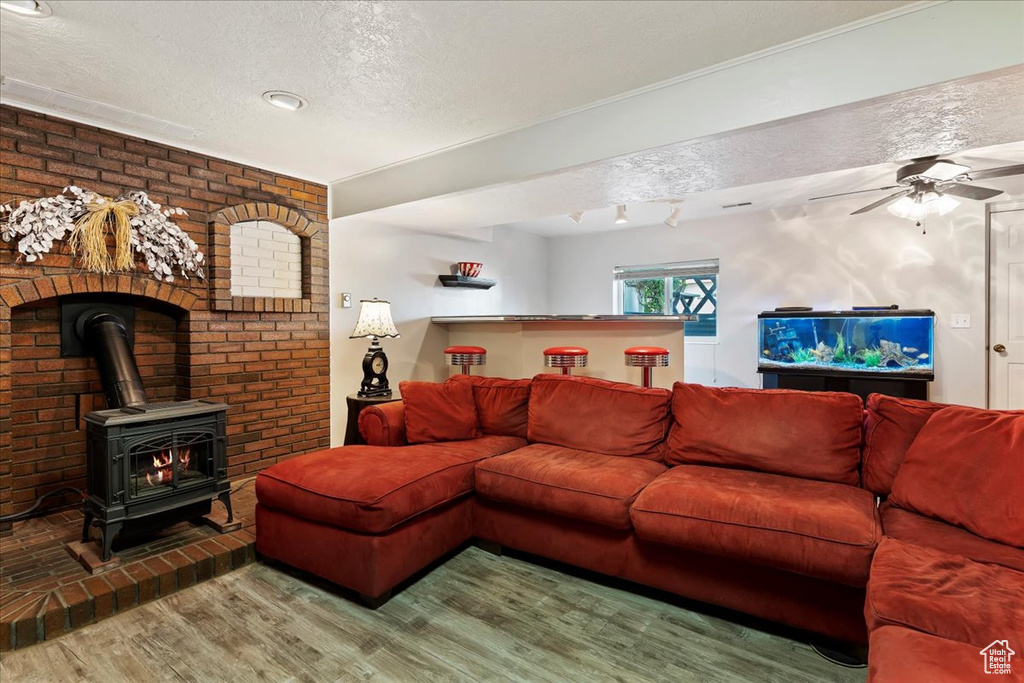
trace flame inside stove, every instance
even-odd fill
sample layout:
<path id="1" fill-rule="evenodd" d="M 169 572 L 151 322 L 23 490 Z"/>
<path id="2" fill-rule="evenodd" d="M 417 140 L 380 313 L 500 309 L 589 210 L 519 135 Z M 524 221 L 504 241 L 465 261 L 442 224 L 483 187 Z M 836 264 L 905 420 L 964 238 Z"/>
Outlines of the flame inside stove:
<path id="1" fill-rule="evenodd" d="M 152 486 L 163 484 L 169 484 L 173 482 L 174 460 L 172 451 L 165 450 L 153 456 L 152 469 L 145 473 L 147 483 Z M 189 465 L 191 453 L 189 447 L 178 448 L 177 469 L 179 473 L 187 470 Z"/>

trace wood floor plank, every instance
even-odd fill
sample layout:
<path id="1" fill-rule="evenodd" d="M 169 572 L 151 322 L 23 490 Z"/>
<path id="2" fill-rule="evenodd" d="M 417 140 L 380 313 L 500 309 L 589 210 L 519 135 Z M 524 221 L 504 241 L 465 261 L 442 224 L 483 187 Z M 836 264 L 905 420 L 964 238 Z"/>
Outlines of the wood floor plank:
<path id="1" fill-rule="evenodd" d="M 471 546 L 421 578 L 374 612 L 342 596 L 265 564 L 254 564 L 48 642 L 0 656 L 0 679 L 5 683 L 72 681 L 262 682 L 269 681 L 319 682 L 490 681 L 560 683 L 565 681 L 608 682 L 736 683 L 745 681 L 791 683 L 863 683 L 866 671 L 838 668 L 815 655 L 807 645 L 744 625 L 510 557 L 492 555 Z"/>

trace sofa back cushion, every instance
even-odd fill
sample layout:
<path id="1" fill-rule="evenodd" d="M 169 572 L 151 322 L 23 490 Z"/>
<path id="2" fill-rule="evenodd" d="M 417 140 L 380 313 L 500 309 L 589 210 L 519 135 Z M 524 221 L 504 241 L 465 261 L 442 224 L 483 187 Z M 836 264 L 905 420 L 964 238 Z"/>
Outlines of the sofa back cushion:
<path id="1" fill-rule="evenodd" d="M 448 382 L 465 382 L 471 386 L 482 432 L 487 435 L 515 436 L 525 439 L 527 435 L 528 409 L 531 383 L 530 379 L 507 379 L 458 374 L 449 378 Z"/>
<path id="2" fill-rule="evenodd" d="M 406 440 L 411 444 L 472 439 L 481 436 L 479 421 L 471 385 L 467 383 L 439 383 L 406 381 L 399 384 L 405 407 Z"/>
<path id="3" fill-rule="evenodd" d="M 633 385 L 586 377 L 542 374 L 533 377 L 529 402 L 528 441 L 536 443 L 544 443 L 609 455 L 641 457 L 656 460 L 663 459 L 664 441 L 669 422 L 669 410 L 671 394 L 668 390 L 656 388 L 647 389 Z"/>
<path id="4" fill-rule="evenodd" d="M 880 394 L 870 394 L 867 399 L 862 466 L 862 478 L 864 487 L 880 495 L 889 495 L 893 481 L 908 449 L 920 430 L 935 412 L 948 406 L 943 404 L 926 401 L 893 397 Z"/>
<path id="5" fill-rule="evenodd" d="M 669 435 L 667 461 L 671 464 L 700 464 L 733 467 L 852 485 L 857 485 L 862 423 L 862 402 L 855 394 L 709 387 L 678 382 L 674 385 L 672 402 L 673 424 Z"/>
<path id="6" fill-rule="evenodd" d="M 1024 548 L 1024 411 L 994 411 L 955 406 L 936 412 L 923 427 L 911 445 L 893 483 L 890 500 L 900 507 L 965 528 L 987 539 Z"/>

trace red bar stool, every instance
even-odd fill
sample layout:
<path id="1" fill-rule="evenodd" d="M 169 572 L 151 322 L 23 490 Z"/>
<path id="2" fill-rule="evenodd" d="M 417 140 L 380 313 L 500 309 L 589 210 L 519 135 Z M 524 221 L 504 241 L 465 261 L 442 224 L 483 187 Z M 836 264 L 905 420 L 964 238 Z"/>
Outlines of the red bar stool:
<path id="1" fill-rule="evenodd" d="M 471 366 L 486 365 L 486 348 L 475 346 L 449 346 L 444 351 L 447 364 L 453 366 L 461 366 L 461 373 L 467 375 L 471 374 L 470 371 Z"/>
<path id="2" fill-rule="evenodd" d="M 625 350 L 625 366 L 643 368 L 642 386 L 646 388 L 652 388 L 652 376 L 654 367 L 667 367 L 669 363 L 669 350 L 659 347 L 633 347 Z"/>
<path id="3" fill-rule="evenodd" d="M 552 367 L 561 368 L 563 375 L 570 375 L 572 367 L 586 367 L 588 362 L 588 349 L 580 347 L 552 347 L 547 349 L 543 352 L 545 359 L 545 366 Z"/>

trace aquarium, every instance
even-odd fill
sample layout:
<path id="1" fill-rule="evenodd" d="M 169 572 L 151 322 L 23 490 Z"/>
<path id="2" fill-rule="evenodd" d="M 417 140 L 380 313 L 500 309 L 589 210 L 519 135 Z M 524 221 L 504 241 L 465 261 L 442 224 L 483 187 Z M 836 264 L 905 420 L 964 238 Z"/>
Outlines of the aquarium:
<path id="1" fill-rule="evenodd" d="M 930 380 L 934 379 L 933 346 L 934 313 L 926 310 L 885 310 L 830 311 L 777 311 L 761 313 L 758 318 L 759 358 L 757 371 L 767 373 L 833 374 L 844 375 L 900 377 Z"/>

